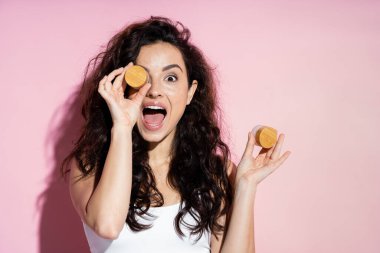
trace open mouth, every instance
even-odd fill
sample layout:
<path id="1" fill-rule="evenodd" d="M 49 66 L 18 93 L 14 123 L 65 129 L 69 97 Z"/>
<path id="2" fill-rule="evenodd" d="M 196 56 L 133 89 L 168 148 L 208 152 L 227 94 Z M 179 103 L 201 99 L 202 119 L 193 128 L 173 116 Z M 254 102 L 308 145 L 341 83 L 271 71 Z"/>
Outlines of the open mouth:
<path id="1" fill-rule="evenodd" d="M 167 113 L 166 109 L 160 106 L 152 105 L 148 106 L 146 106 L 144 107 L 142 112 L 145 125 L 149 127 L 147 128 L 156 128 L 160 126 L 164 120 Z"/>

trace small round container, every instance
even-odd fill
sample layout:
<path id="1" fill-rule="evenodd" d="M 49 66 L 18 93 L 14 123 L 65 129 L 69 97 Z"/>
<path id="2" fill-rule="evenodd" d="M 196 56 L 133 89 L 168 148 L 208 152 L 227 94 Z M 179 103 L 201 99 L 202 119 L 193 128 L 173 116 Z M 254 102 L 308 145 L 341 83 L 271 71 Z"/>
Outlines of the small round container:
<path id="1" fill-rule="evenodd" d="M 127 70 L 125 73 L 124 79 L 128 85 L 134 88 L 139 88 L 148 82 L 149 76 L 145 69 L 142 67 L 138 65 L 134 65 L 127 69 Z"/>
<path id="2" fill-rule="evenodd" d="M 257 125 L 252 131 L 254 133 L 256 144 L 264 148 L 270 148 L 274 146 L 277 140 L 277 130 L 268 126 Z"/>

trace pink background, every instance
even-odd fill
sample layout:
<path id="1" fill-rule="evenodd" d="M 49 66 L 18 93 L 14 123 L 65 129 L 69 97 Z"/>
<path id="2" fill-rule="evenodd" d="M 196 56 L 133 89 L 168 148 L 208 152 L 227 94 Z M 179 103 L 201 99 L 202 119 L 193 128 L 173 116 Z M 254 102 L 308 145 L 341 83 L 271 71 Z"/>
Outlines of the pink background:
<path id="1" fill-rule="evenodd" d="M 79 219 L 73 211 L 65 183 L 54 180 L 61 159 L 68 151 L 80 123 L 78 103 L 75 94 L 87 63 L 116 32 L 128 23 L 155 15 L 165 15 L 182 22 L 191 29 L 194 41 L 205 53 L 216 68 L 220 83 L 220 93 L 234 161 L 238 162 L 244 148 L 248 131 L 257 124 L 271 125 L 286 135 L 284 149 L 293 152 L 284 165 L 261 184 L 257 193 L 255 216 L 256 249 L 259 253 L 281 252 L 290 253 L 299 252 L 318 253 L 322 252 L 369 253 L 380 252 L 380 164 L 379 160 L 380 96 L 380 1 L 184 1 L 69 1 L 62 3 L 51 1 L 18 1 L 0 0 L 0 75 L 1 79 L 0 106 L 0 252 L 87 252 L 87 246 Z"/>

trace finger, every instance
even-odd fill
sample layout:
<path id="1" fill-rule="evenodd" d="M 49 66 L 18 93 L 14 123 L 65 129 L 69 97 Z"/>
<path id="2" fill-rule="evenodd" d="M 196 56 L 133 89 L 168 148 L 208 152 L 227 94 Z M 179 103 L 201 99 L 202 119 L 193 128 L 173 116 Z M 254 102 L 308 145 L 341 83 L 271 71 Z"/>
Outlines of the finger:
<path id="1" fill-rule="evenodd" d="M 248 135 L 248 139 L 245 150 L 243 154 L 243 157 L 248 157 L 252 156 L 254 148 L 255 143 L 255 139 L 251 130 Z"/>
<path id="2" fill-rule="evenodd" d="M 107 77 L 105 84 L 106 91 L 111 92 L 112 90 L 113 85 L 112 82 L 114 79 L 116 75 L 120 74 L 123 70 L 122 66 L 121 68 L 119 68 L 111 72 Z"/>
<path id="3" fill-rule="evenodd" d="M 272 160 L 276 160 L 279 157 L 281 150 L 285 135 L 281 133 L 279 136 L 279 137 L 274 147 L 273 152 L 270 157 Z"/>
<path id="4" fill-rule="evenodd" d="M 273 147 L 271 148 L 265 148 L 263 146 L 258 154 L 258 156 L 264 155 L 265 157 L 268 153 L 269 152 L 270 152 Z"/>
<path id="5" fill-rule="evenodd" d="M 98 89 L 98 93 L 100 93 L 103 98 L 104 96 L 105 91 L 103 85 L 99 84 Z"/>
<path id="6" fill-rule="evenodd" d="M 98 89 L 98 91 L 103 97 L 105 93 L 105 82 L 107 78 L 107 76 L 102 77 L 104 78 L 99 82 Z"/>
<path id="7" fill-rule="evenodd" d="M 261 149 L 256 158 L 254 159 L 259 163 L 263 163 L 265 160 L 270 149 L 266 148 L 261 148 Z"/>
<path id="8" fill-rule="evenodd" d="M 132 100 L 134 99 L 134 98 L 137 94 L 139 90 L 132 87 L 129 87 L 128 94 L 128 98 Z"/>
<path id="9" fill-rule="evenodd" d="M 261 125 L 256 125 L 252 130 L 253 135 L 255 136 L 258 130 L 264 126 Z"/>
<path id="10" fill-rule="evenodd" d="M 104 84 L 105 90 L 105 91 L 110 92 L 111 92 L 112 88 L 112 84 L 108 76 L 107 77 Z"/>
<path id="11" fill-rule="evenodd" d="M 265 170 L 267 174 L 267 176 L 271 174 L 281 166 L 289 156 L 291 153 L 292 152 L 288 151 L 286 152 L 277 160 L 272 164 L 270 165 L 272 166 L 267 167 Z"/>
<path id="12" fill-rule="evenodd" d="M 269 159 L 271 156 L 275 147 L 276 146 L 272 146 L 268 151 L 266 154 L 265 159 Z"/>
<path id="13" fill-rule="evenodd" d="M 122 67 L 119 68 L 114 70 L 108 75 L 108 80 L 111 81 L 125 69 Z"/>
<path id="14" fill-rule="evenodd" d="M 104 85 L 107 78 L 107 75 L 106 75 L 100 80 L 98 88 L 104 88 Z"/>
<path id="15" fill-rule="evenodd" d="M 121 87 L 123 88 L 123 92 L 125 91 L 126 85 L 122 86 L 123 83 L 126 70 L 132 66 L 133 64 L 133 62 L 131 62 L 125 67 L 124 67 L 122 72 L 115 80 L 114 85 L 113 85 L 116 90 L 117 90 Z"/>
<path id="16" fill-rule="evenodd" d="M 142 104 L 142 102 L 151 86 L 151 84 L 149 83 L 147 83 L 141 87 L 137 93 L 136 96 L 135 96 L 131 99 L 136 102 L 140 105 Z"/>
<path id="17" fill-rule="evenodd" d="M 291 153 L 290 151 L 286 151 L 278 160 L 277 159 L 273 165 L 275 169 L 279 167 L 279 166 L 283 164 L 290 155 Z"/>
<path id="18" fill-rule="evenodd" d="M 124 81 L 124 77 L 126 70 L 127 69 L 124 69 L 121 74 L 118 75 L 115 80 L 113 85 L 114 89 L 118 91 L 122 85 L 123 79 Z M 120 90 L 123 91 L 123 90 L 124 89 Z"/>

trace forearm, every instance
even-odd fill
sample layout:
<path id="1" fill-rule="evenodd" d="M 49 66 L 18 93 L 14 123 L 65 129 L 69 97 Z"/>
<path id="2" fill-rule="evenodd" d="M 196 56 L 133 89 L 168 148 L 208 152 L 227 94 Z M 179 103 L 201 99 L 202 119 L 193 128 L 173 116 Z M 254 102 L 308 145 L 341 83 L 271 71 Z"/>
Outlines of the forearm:
<path id="1" fill-rule="evenodd" d="M 111 140 L 109 150 L 105 162 L 101 177 L 87 205 L 86 211 L 86 217 L 88 222 L 98 234 L 108 237 L 117 237 L 123 226 L 128 213 L 130 198 L 132 178 L 132 139 L 131 130 L 119 127 L 114 127 L 111 131 Z"/>
<path id="2" fill-rule="evenodd" d="M 230 220 L 224 243 L 223 244 L 221 252 L 224 253 L 255 253 L 254 230 L 254 206 L 256 190 L 256 186 L 249 184 L 242 184 L 236 188 L 233 204 L 231 217 Z"/>

